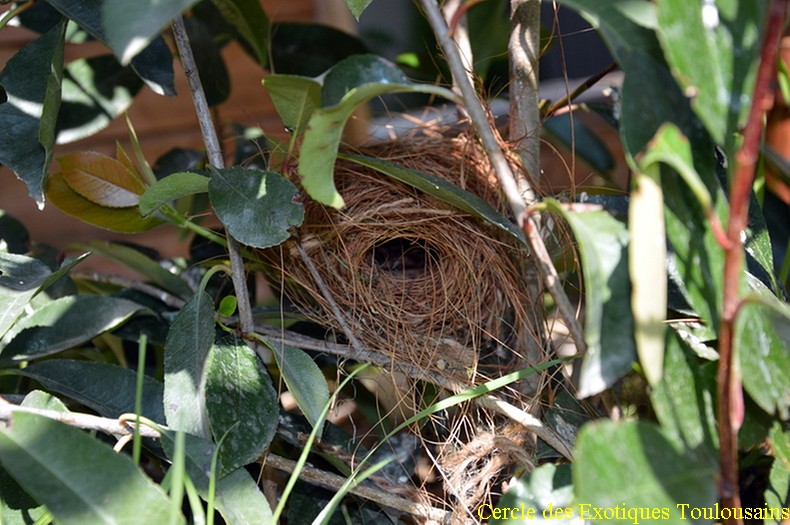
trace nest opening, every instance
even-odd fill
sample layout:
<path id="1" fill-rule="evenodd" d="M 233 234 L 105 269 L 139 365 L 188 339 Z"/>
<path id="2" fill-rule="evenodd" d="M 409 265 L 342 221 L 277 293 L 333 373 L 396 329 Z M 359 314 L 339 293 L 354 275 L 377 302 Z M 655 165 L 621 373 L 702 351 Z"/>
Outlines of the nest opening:
<path id="1" fill-rule="evenodd" d="M 408 279 L 417 279 L 429 273 L 431 269 L 439 263 L 439 251 L 423 239 L 416 239 L 404 237 L 397 237 L 385 241 L 373 247 L 370 251 L 370 259 L 375 267 L 385 272 Z"/>

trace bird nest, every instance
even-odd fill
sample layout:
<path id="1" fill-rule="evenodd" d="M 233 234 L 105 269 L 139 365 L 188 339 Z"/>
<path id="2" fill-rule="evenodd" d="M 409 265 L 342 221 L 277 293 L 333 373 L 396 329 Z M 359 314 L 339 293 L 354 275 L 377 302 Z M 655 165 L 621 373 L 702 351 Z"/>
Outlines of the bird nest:
<path id="1" fill-rule="evenodd" d="M 337 160 L 334 181 L 346 204 L 340 211 L 305 199 L 305 220 L 297 235 L 282 245 L 270 259 L 281 274 L 285 293 L 304 315 L 335 331 L 340 338 L 354 337 L 370 350 L 392 357 L 392 361 L 468 381 L 499 374 L 492 369 L 512 369 L 537 362 L 539 346 L 535 334 L 540 333 L 535 284 L 526 281 L 536 273 L 529 270 L 530 260 L 523 246 L 489 224 L 438 199 L 349 160 Z M 509 212 L 487 158 L 473 140 L 464 137 L 413 139 L 377 145 L 362 153 L 410 169 L 440 177 L 484 199 L 505 216 Z"/>

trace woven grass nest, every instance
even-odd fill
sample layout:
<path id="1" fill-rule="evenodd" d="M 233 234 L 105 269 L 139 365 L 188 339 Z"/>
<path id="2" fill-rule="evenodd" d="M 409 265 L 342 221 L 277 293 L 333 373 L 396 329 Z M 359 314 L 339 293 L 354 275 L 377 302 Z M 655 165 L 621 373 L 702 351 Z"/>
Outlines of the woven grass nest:
<path id="1" fill-rule="evenodd" d="M 339 211 L 305 199 L 305 221 L 296 236 L 279 247 L 272 260 L 284 279 L 285 293 L 302 313 L 344 337 L 344 331 L 325 295 L 330 294 L 350 331 L 369 349 L 393 357 L 394 363 L 406 363 L 467 382 L 536 362 L 538 321 L 534 314 L 536 305 L 525 277 L 536 273 L 525 271 L 530 261 L 522 246 L 495 228 L 453 206 L 351 161 L 337 160 L 334 180 L 347 205 Z M 509 212 L 484 152 L 468 137 L 434 137 L 399 140 L 366 149 L 360 153 L 443 178 L 481 197 L 506 216 Z M 300 243 L 325 285 L 323 292 L 295 243 Z"/>

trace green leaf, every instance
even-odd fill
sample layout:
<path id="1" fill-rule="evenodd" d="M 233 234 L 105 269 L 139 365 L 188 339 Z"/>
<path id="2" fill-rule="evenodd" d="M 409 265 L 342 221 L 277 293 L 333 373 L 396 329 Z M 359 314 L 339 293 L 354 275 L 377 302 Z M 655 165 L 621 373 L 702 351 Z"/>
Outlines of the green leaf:
<path id="1" fill-rule="evenodd" d="M 628 232 L 623 224 L 604 211 L 569 212 L 557 201 L 547 198 L 546 203 L 549 210 L 562 216 L 572 229 L 581 257 L 584 286 L 585 308 L 585 341 L 588 347 L 581 366 L 578 395 L 581 399 L 602 392 L 631 369 L 635 356 L 635 346 L 633 338 L 633 319 L 630 302 L 631 285 L 628 270 Z"/>
<path id="2" fill-rule="evenodd" d="M 528 246 L 523 233 L 520 229 L 483 199 L 437 176 L 405 168 L 384 160 L 353 154 L 339 153 L 337 157 L 368 167 L 441 200 L 466 212 L 503 231 L 524 245 Z"/>
<path id="3" fill-rule="evenodd" d="M 595 519 L 594 509 L 623 509 L 619 515 L 606 519 L 606 523 L 633 525 L 635 519 L 627 514 L 630 509 L 645 508 L 659 515 L 650 518 L 639 516 L 640 523 L 663 522 L 678 524 L 698 522 L 691 519 L 689 510 L 712 506 L 717 499 L 716 484 L 718 469 L 700 462 L 677 447 L 655 425 L 638 422 L 618 423 L 608 421 L 586 425 L 580 433 L 577 442 L 573 472 L 574 487 L 578 504 L 576 518 Z"/>
<path id="4" fill-rule="evenodd" d="M 107 43 L 122 64 L 128 64 L 134 56 L 141 52 L 170 22 L 195 3 L 197 0 L 176 0 L 165 2 L 158 0 L 139 0 L 135 5 L 135 9 L 130 9 L 126 0 L 102 0 L 102 17 L 104 29 L 107 36 Z"/>
<path id="5" fill-rule="evenodd" d="M 674 76 L 691 100 L 692 107 L 716 142 L 723 145 L 728 153 L 733 153 L 734 133 L 740 129 L 750 105 L 752 78 L 756 69 L 761 35 L 758 29 L 764 22 L 765 0 L 733 2 L 720 0 L 703 8 L 703 0 L 661 0 L 657 2 L 658 19 L 657 32 Z"/>
<path id="6" fill-rule="evenodd" d="M 663 377 L 650 391 L 650 398 L 657 417 L 665 434 L 678 446 L 683 446 L 702 461 L 706 460 L 708 464 L 715 468 L 718 463 L 718 433 L 716 425 L 715 388 L 716 364 L 711 362 L 700 360 L 675 331 L 668 331 Z"/>
<path id="7" fill-rule="evenodd" d="M 159 35 L 132 60 L 131 64 L 133 69 L 146 83 L 153 91 L 161 95 L 175 96 L 174 76 L 172 62 L 172 55 L 164 39 Z M 47 4 L 51 5 L 66 17 L 76 23 L 96 39 L 109 46 L 102 18 L 103 0 L 81 0 L 77 2 L 69 0 L 47 0 Z"/>
<path id="8" fill-rule="evenodd" d="M 346 5 L 356 19 L 359 20 L 359 18 L 364 11 L 373 0 L 344 0 Z"/>
<path id="9" fill-rule="evenodd" d="M 126 266 L 134 270 L 147 279 L 169 292 L 186 299 L 192 295 L 192 291 L 185 281 L 167 270 L 154 260 L 137 250 L 131 247 L 106 241 L 97 241 L 89 242 L 86 247 L 92 251 Z"/>
<path id="10" fill-rule="evenodd" d="M 210 432 L 205 403 L 206 376 L 208 355 L 214 340 L 214 311 L 211 298 L 204 292 L 200 291 L 187 302 L 172 323 L 165 344 L 164 371 L 164 406 L 167 423 L 171 429 L 182 431 L 206 438 L 210 436 Z"/>
<path id="11" fill-rule="evenodd" d="M 321 437 L 324 420 L 320 416 L 324 408 L 329 402 L 330 395 L 326 380 L 319 368 L 310 356 L 300 349 L 286 345 L 280 345 L 272 344 L 271 346 L 281 374 L 289 391 L 293 396 L 299 408 L 312 426 L 320 425 L 316 435 Z"/>
<path id="12" fill-rule="evenodd" d="M 766 507 L 776 509 L 776 508 L 787 509 L 790 505 L 790 434 L 782 429 L 781 424 L 775 422 L 770 432 L 771 451 L 774 459 L 768 479 L 768 485 L 764 494 Z M 763 521 L 767 525 L 779 525 L 783 516 L 776 516 L 772 519 L 768 517 Z"/>
<path id="13" fill-rule="evenodd" d="M 141 305 L 127 300 L 93 295 L 80 295 L 60 298 L 48 303 L 28 316 L 20 320 L 9 334 L 11 340 L 2 347 L 0 357 L 4 360 L 12 359 L 16 361 L 29 360 L 48 355 L 79 346 L 89 341 L 93 338 L 122 324 L 134 314 L 144 310 Z"/>
<path id="14" fill-rule="evenodd" d="M 756 403 L 767 412 L 786 419 L 790 402 L 790 338 L 790 308 L 777 300 L 771 300 L 753 298 L 744 301 L 738 313 L 735 326 L 734 348 L 740 367 L 744 388 Z"/>
<path id="15" fill-rule="evenodd" d="M 266 67 L 268 62 L 269 19 L 258 0 L 212 0 L 214 4 L 228 23 L 232 24 L 253 51 L 255 57 L 260 65 Z"/>
<path id="16" fill-rule="evenodd" d="M 237 305 L 237 301 L 236 297 L 232 295 L 229 295 L 222 298 L 218 310 L 218 314 L 222 317 L 228 317 L 232 315 L 236 311 Z"/>
<path id="17" fill-rule="evenodd" d="M 295 134 L 300 134 L 306 125 L 313 112 L 320 104 L 321 84 L 306 77 L 291 75 L 274 74 L 265 76 L 262 82 L 270 96 L 277 112 L 286 127 L 293 129 Z"/>
<path id="18" fill-rule="evenodd" d="M 216 441 L 229 432 L 220 451 L 220 476 L 225 475 L 253 461 L 262 455 L 272 440 L 277 426 L 279 412 L 277 395 L 265 368 L 254 352 L 243 342 L 232 336 L 216 343 L 210 355 L 206 379 L 206 403 L 212 432 Z"/>
<path id="19" fill-rule="evenodd" d="M 40 383 L 49 390 L 68 397 L 94 410 L 105 417 L 115 418 L 124 413 L 133 413 L 135 408 L 136 371 L 109 364 L 84 360 L 52 359 L 31 364 L 15 372 Z M 148 376 L 144 376 L 142 400 L 142 416 L 163 424 L 165 420 L 163 404 L 163 384 Z"/>
<path id="20" fill-rule="evenodd" d="M 66 65 L 62 88 L 62 101 L 57 123 L 57 141 L 61 144 L 75 141 L 90 136 L 107 127 L 111 121 L 130 107 L 134 97 L 144 84 L 130 67 L 121 67 L 112 55 L 103 55 L 84 59 L 75 60 Z"/>
<path id="21" fill-rule="evenodd" d="M 143 522 L 155 523 L 168 513 L 170 503 L 162 489 L 145 476 L 126 455 L 116 453 L 108 446 L 80 430 L 35 414 L 17 413 L 8 427 L 0 428 L 0 462 L 28 493 L 45 505 L 59 523 L 81 525 L 86 523 L 99 524 L 131 524 Z M 185 523 L 182 516 L 177 523 Z"/>
<path id="22" fill-rule="evenodd" d="M 186 171 L 182 172 L 173 173 L 159 180 L 154 184 L 146 189 L 144 194 L 140 197 L 139 207 L 140 213 L 143 217 L 147 217 L 159 210 L 161 207 L 172 201 L 185 196 L 208 191 L 209 181 L 209 177 L 199 173 Z"/>
<path id="23" fill-rule="evenodd" d="M 30 239 L 29 233 L 25 227 L 19 220 L 0 209 L 0 252 L 16 254 L 23 254 L 27 252 L 29 247 Z M 0 330 L 0 336 L 2 336 L 2 330 Z"/>
<path id="24" fill-rule="evenodd" d="M 39 207 L 44 207 L 44 181 L 51 162 L 51 155 L 55 140 L 55 123 L 60 103 L 60 91 L 63 63 L 65 21 L 61 21 L 48 32 L 21 48 L 6 64 L 0 76 L 0 85 L 4 89 L 7 100 L 0 105 L 0 150 L 0 163 L 14 171 L 17 177 L 26 183 L 30 196 L 35 199 Z"/>
<path id="25" fill-rule="evenodd" d="M 158 218 L 142 218 L 136 206 L 124 208 L 109 208 L 95 203 L 74 191 L 64 179 L 61 171 L 56 171 L 50 175 L 47 182 L 46 195 L 58 209 L 89 224 L 116 232 L 125 233 L 137 233 L 146 231 L 162 223 Z"/>
<path id="26" fill-rule="evenodd" d="M 341 60 L 353 55 L 367 53 L 367 49 L 360 39 L 334 28 L 324 25 L 287 22 L 281 22 L 272 25 L 271 34 L 271 70 L 279 74 L 300 75 L 308 77 L 317 77 Z"/>
<path id="27" fill-rule="evenodd" d="M 322 93 L 322 104 L 331 103 L 336 105 L 315 110 L 311 116 L 301 149 L 299 161 L 299 172 L 302 177 L 302 185 L 309 195 L 319 202 L 337 208 L 343 208 L 344 201 L 335 188 L 333 176 L 335 162 L 342 132 L 349 117 L 359 105 L 377 96 L 394 93 L 426 93 L 440 96 L 452 101 L 458 101 L 456 95 L 448 89 L 436 85 L 411 83 L 393 64 L 373 55 L 362 55 L 349 57 L 333 68 L 327 76 Z"/>
<path id="28" fill-rule="evenodd" d="M 631 304 L 634 321 L 634 338 L 638 356 L 648 383 L 653 386 L 660 380 L 663 368 L 668 295 L 668 280 L 666 262 L 666 239 L 664 221 L 664 206 L 659 165 L 652 165 L 635 173 L 629 206 L 629 227 L 630 241 L 628 249 L 629 269 L 632 289 Z"/>
<path id="29" fill-rule="evenodd" d="M 6 253 L 0 253 L 0 338 L 8 331 L 18 318 L 34 295 L 40 290 L 42 285 L 51 273 L 50 269 L 43 263 L 37 259 L 21 255 Z"/>
<path id="30" fill-rule="evenodd" d="M 303 206 L 294 201 L 298 191 L 293 184 L 275 172 L 244 168 L 239 166 L 213 171 L 209 186 L 209 198 L 219 218 L 234 238 L 244 244 L 258 248 L 265 248 L 277 245 L 290 237 L 289 228 L 301 225 L 304 214 Z"/>
<path id="31" fill-rule="evenodd" d="M 490 524 L 508 523 L 513 519 L 538 523 L 551 523 L 559 525 L 570 525 L 578 521 L 566 516 L 565 509 L 573 507 L 573 487 L 571 483 L 571 472 L 570 465 L 545 464 L 537 468 L 511 485 L 495 507 L 488 504 L 482 505 L 477 515 L 482 519 L 492 518 L 495 513 L 499 514 L 499 519 L 490 520 Z M 516 510 L 506 517 L 503 512 L 505 508 Z"/>
<path id="32" fill-rule="evenodd" d="M 65 404 L 59 399 L 48 393 L 38 390 L 34 390 L 26 394 L 20 406 L 30 408 L 45 410 L 49 410 L 66 413 L 69 411 Z"/>
<path id="33" fill-rule="evenodd" d="M 227 523 L 243 525 L 257 525 L 271 522 L 272 514 L 267 499 L 260 490 L 257 483 L 244 468 L 240 468 L 216 481 L 214 500 L 215 506 Z M 203 498 L 207 498 L 212 457 L 215 447 L 214 443 L 185 433 L 185 465 L 187 473 Z M 162 434 L 162 446 L 171 459 L 174 453 L 175 433 L 166 429 Z"/>

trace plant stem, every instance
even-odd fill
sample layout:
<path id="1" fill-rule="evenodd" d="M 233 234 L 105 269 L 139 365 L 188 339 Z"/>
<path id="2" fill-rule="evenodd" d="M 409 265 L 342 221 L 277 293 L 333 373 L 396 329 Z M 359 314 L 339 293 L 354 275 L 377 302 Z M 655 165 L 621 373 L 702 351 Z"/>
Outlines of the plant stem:
<path id="1" fill-rule="evenodd" d="M 509 99 L 510 103 L 509 122 L 509 139 L 513 144 L 527 172 L 533 182 L 540 180 L 540 138 L 539 133 L 541 122 L 539 107 L 539 87 L 538 70 L 540 47 L 540 8 L 541 0 L 511 0 L 511 32 L 508 46 L 510 62 L 510 76 Z M 536 201 L 536 195 L 523 176 L 520 180 L 522 192 L 528 203 Z"/>
<path id="2" fill-rule="evenodd" d="M 224 162 L 218 138 L 211 114 L 198 73 L 197 66 L 191 48 L 187 32 L 182 17 L 178 16 L 173 22 L 172 28 L 175 41 L 192 97 L 210 165 L 217 169 L 224 168 Z M 230 234 L 226 233 L 231 270 L 231 275 L 237 300 L 241 331 L 246 334 L 253 330 L 253 319 L 240 244 Z"/>
<path id="3" fill-rule="evenodd" d="M 719 363 L 717 375 L 717 391 L 719 401 L 718 416 L 721 472 L 720 495 L 724 507 L 737 508 L 741 506 L 738 481 L 737 434 L 743 420 L 744 405 L 741 381 L 733 358 L 734 326 L 741 301 L 739 296 L 744 258 L 742 236 L 748 222 L 749 195 L 753 184 L 762 132 L 763 116 L 773 102 L 771 86 L 775 75 L 777 49 L 786 18 L 789 0 L 774 0 L 769 3 L 767 23 L 765 29 L 753 98 L 744 133 L 743 143 L 735 158 L 735 171 L 730 183 L 730 212 L 727 230 L 729 246 L 725 248 L 723 305 L 719 343 Z M 727 523 L 740 524 L 742 520 L 731 518 Z"/>

